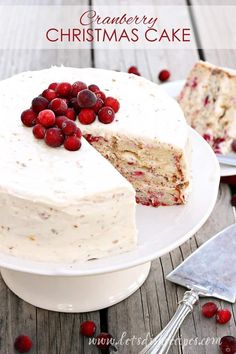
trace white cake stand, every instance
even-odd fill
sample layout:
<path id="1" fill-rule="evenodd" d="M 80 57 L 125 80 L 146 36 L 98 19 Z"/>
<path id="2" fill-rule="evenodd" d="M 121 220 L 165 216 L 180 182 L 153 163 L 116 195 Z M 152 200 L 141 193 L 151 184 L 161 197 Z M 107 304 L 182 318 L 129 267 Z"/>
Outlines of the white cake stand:
<path id="1" fill-rule="evenodd" d="M 193 183 L 188 203 L 182 206 L 164 207 L 155 208 L 142 206 L 138 206 L 136 218 L 139 232 L 139 243 L 137 249 L 131 252 L 112 257 L 87 262 L 79 264 L 61 264 L 43 263 L 26 260 L 8 255 L 0 252 L 0 262 L 2 277 L 9 288 L 22 299 L 36 306 L 49 310 L 65 312 L 84 312 L 93 311 L 113 305 L 128 297 L 140 287 L 148 276 L 151 261 L 171 251 L 192 236 L 203 224 L 209 216 L 214 206 L 217 197 L 220 173 L 219 165 L 213 151 L 201 136 L 190 128 L 190 135 L 193 147 L 192 166 Z"/>

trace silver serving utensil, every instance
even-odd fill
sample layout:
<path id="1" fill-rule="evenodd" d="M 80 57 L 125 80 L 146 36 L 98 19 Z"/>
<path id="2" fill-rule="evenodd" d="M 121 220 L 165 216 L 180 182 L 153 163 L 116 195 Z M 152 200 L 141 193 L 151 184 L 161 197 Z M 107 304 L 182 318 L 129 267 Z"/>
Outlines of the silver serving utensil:
<path id="1" fill-rule="evenodd" d="M 153 339 L 139 354 L 167 354 L 170 348 L 172 342 L 176 334 L 187 315 L 193 310 L 193 306 L 198 300 L 200 296 L 213 297 L 225 300 L 232 303 L 236 301 L 236 247 L 236 224 L 233 224 L 213 237 L 199 248 L 174 270 L 167 276 L 167 280 L 183 286 L 191 290 L 185 292 L 183 300 L 179 304 L 179 306 L 174 316 L 160 334 Z"/>
<path id="2" fill-rule="evenodd" d="M 230 155 L 224 155 L 216 154 L 217 158 L 219 163 L 227 165 L 236 166 L 236 156 Z"/>

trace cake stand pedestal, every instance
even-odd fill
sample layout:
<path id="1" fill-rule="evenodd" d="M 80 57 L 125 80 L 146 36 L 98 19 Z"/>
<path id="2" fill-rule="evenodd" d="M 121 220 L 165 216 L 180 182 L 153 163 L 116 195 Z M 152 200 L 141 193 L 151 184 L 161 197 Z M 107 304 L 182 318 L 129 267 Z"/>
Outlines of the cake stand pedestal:
<path id="1" fill-rule="evenodd" d="M 35 306 L 49 310 L 63 312 L 85 312 L 94 311 L 111 306 L 125 299 L 137 290 L 145 281 L 149 273 L 151 263 L 149 262 L 138 266 L 120 271 L 102 274 L 86 276 L 50 276 L 33 274 L 2 268 L 1 273 L 6 285 L 17 295 L 25 301 Z"/>

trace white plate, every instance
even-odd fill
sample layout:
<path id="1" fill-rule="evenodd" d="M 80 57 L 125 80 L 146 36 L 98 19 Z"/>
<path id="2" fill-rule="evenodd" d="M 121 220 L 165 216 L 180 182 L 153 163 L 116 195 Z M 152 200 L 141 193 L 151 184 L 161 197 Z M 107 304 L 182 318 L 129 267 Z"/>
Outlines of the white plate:
<path id="1" fill-rule="evenodd" d="M 203 138 L 195 131 L 189 127 L 193 147 L 192 174 L 193 174 L 192 189 L 189 199 L 186 205 L 167 207 L 160 207 L 156 208 L 141 206 L 137 206 L 137 225 L 139 232 L 139 240 L 137 249 L 131 252 L 112 257 L 76 264 L 65 265 L 61 264 L 44 263 L 29 261 L 0 253 L 0 266 L 6 268 L 35 274 L 54 275 L 92 275 L 111 272 L 132 267 L 148 262 L 169 252 L 184 242 L 198 230 L 208 218 L 214 206 L 217 197 L 220 173 L 219 172 L 219 165 L 213 151 Z"/>
<path id="2" fill-rule="evenodd" d="M 162 88 L 171 96 L 175 98 L 176 97 L 178 96 L 185 83 L 185 80 L 180 80 L 172 82 L 162 84 Z M 229 176 L 236 175 L 236 168 L 235 166 L 231 166 L 222 164 L 220 166 L 220 173 L 222 177 L 225 176 Z"/>

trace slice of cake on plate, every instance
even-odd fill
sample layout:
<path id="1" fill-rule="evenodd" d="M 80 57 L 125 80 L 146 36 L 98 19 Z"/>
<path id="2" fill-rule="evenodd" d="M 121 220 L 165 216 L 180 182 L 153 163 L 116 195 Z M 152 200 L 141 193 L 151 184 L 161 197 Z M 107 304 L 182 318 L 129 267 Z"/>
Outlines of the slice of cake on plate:
<path id="1" fill-rule="evenodd" d="M 184 87 L 179 95 L 178 100 L 184 112 L 188 123 L 202 135 L 211 145 L 216 153 L 226 153 L 231 150 L 232 141 L 236 138 L 236 71 L 231 70 L 218 67 L 207 62 L 199 61 L 194 66 L 188 76 Z"/>
<path id="2" fill-rule="evenodd" d="M 137 201 L 145 205 L 171 205 L 184 203 L 187 197 L 189 181 L 189 154 L 188 128 L 183 114 L 177 102 L 168 96 L 156 85 L 142 78 L 127 74 L 95 69 L 80 69 L 59 67 L 35 72 L 22 73 L 0 83 L 2 129 L 0 133 L 0 205 L 1 209 L 0 230 L 0 251 L 34 260 L 57 262 L 74 262 L 110 256 L 134 249 L 137 244 L 137 232 L 135 224 L 135 189 Z M 20 120 L 21 113 L 31 105 L 32 99 L 44 91 L 52 82 L 67 82 L 72 83 L 79 80 L 91 84 L 98 85 L 105 95 L 115 97 L 121 106 L 110 125 L 100 117 L 90 124 L 76 120 L 88 142 L 83 137 L 77 151 L 67 151 L 63 146 L 70 150 L 73 146 L 68 143 L 71 136 L 63 137 L 59 148 L 50 148 L 45 142 L 50 129 L 60 130 L 58 116 L 65 114 L 57 106 L 58 101 L 48 103 L 43 109 L 40 102 L 33 103 L 32 109 L 43 112 L 44 116 L 37 111 L 35 122 L 31 125 L 45 123 L 45 141 L 35 139 L 30 128 L 25 127 Z M 57 128 L 51 128 L 45 108 L 57 114 Z M 68 96 L 60 99 L 64 106 L 70 106 L 75 97 Z M 51 91 L 43 94 L 50 100 L 54 95 Z M 72 109 L 69 115 L 74 120 Z M 41 131 L 34 135 L 39 137 Z M 50 139 L 56 138 L 50 135 Z"/>

